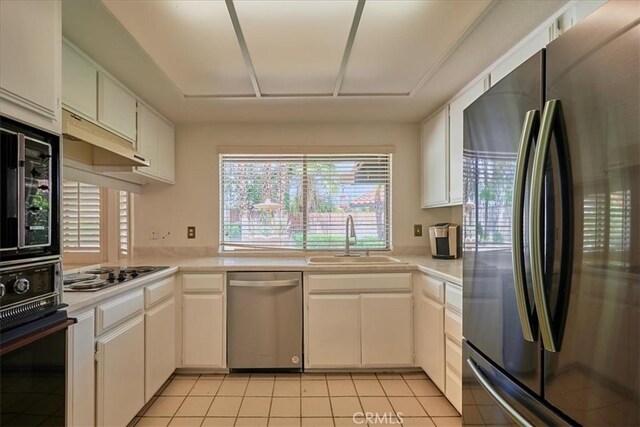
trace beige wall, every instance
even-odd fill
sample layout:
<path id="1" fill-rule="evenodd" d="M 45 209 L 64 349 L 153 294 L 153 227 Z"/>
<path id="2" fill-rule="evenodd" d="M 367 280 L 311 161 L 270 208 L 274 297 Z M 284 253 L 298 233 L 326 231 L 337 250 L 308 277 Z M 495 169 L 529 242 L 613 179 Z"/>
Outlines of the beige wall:
<path id="1" fill-rule="evenodd" d="M 271 145 L 284 146 L 303 145 L 318 146 L 337 145 L 395 145 L 393 160 L 393 199 L 392 220 L 393 246 L 398 250 L 410 249 L 427 251 L 427 238 L 413 237 L 413 224 L 423 224 L 424 228 L 433 223 L 450 221 L 453 211 L 449 208 L 422 210 L 420 206 L 420 160 L 419 125 L 407 123 L 332 123 L 328 124 L 310 123 L 233 123 L 229 124 L 199 124 L 178 126 L 176 137 L 176 184 L 172 186 L 155 186 L 146 188 L 143 194 L 135 196 L 134 240 L 136 248 L 155 247 L 203 247 L 218 248 L 219 228 L 218 146 L 243 145 Z M 197 238 L 188 240 L 186 236 L 186 228 L 191 225 L 196 226 Z M 158 238 L 152 239 L 154 231 Z"/>

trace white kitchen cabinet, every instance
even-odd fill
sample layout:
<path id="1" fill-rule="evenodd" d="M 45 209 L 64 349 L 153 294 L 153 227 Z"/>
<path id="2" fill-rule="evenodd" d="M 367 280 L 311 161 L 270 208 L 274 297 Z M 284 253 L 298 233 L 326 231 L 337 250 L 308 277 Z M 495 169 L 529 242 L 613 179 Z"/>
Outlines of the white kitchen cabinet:
<path id="1" fill-rule="evenodd" d="M 67 426 L 95 426 L 95 347 L 94 324 L 94 311 L 90 310 L 74 316 L 78 321 L 68 329 L 67 356 L 68 362 L 67 377 L 67 411 Z"/>
<path id="2" fill-rule="evenodd" d="M 110 130 L 126 139 L 136 142 L 137 120 L 136 116 L 137 108 L 137 102 L 135 97 L 121 85 L 109 76 L 102 72 L 98 72 L 98 122 Z"/>
<path id="3" fill-rule="evenodd" d="M 444 327 L 444 308 L 442 304 L 428 297 L 423 294 L 420 298 L 419 321 L 422 338 L 422 356 L 419 362 L 420 366 L 430 378 L 435 385 L 443 391 L 445 390 L 445 351 L 444 346 L 445 342 Z"/>
<path id="4" fill-rule="evenodd" d="M 311 368 L 322 367 L 333 367 L 338 368 L 359 367 L 361 362 L 360 345 L 360 295 L 308 295 L 308 361 L 307 366 Z"/>
<path id="5" fill-rule="evenodd" d="M 183 342 L 182 367 L 209 367 L 220 368 L 225 366 L 224 349 L 224 310 L 223 295 L 219 293 L 190 294 L 186 293 L 183 295 L 182 318 L 182 338 Z"/>
<path id="6" fill-rule="evenodd" d="M 101 426 L 124 426 L 129 423 L 145 403 L 145 339 L 144 316 L 139 315 L 102 336 L 97 340 L 96 409 L 97 414 L 96 423 Z"/>
<path id="7" fill-rule="evenodd" d="M 98 70 L 89 60 L 67 42 L 63 42 L 62 49 L 62 101 L 65 108 L 81 116 L 89 119 L 93 121 L 97 121 L 97 80 Z"/>
<path id="8" fill-rule="evenodd" d="M 463 166 L 464 110 L 485 92 L 489 87 L 489 77 L 485 76 L 469 87 L 461 94 L 452 101 L 449 106 L 449 205 L 461 204 L 463 200 Z"/>
<path id="9" fill-rule="evenodd" d="M 55 133 L 60 133 L 61 129 L 60 101 L 61 49 L 61 2 L 54 0 L 34 0 L 30 1 L 0 1 L 0 113 L 35 126 L 43 128 Z"/>
<path id="10" fill-rule="evenodd" d="M 461 287 L 451 283 L 447 283 L 445 292 L 446 296 L 446 305 L 444 319 L 445 343 L 445 354 L 446 376 L 445 395 L 447 398 L 460 413 L 462 410 L 462 324 L 463 292 Z"/>
<path id="11" fill-rule="evenodd" d="M 431 207 L 446 206 L 449 202 L 449 107 L 447 106 L 421 125 L 421 133 L 422 161 L 422 175 L 421 179 L 422 199 L 422 207 L 425 208 Z"/>
<path id="12" fill-rule="evenodd" d="M 137 168 L 137 172 L 146 177 L 164 182 L 175 183 L 175 138 L 173 126 L 166 121 L 143 103 L 138 103 L 138 130 L 137 149 L 149 162 L 151 166 Z"/>
<path id="13" fill-rule="evenodd" d="M 412 366 L 413 362 L 412 294 L 408 293 L 402 294 L 363 294 L 360 301 L 361 325 L 361 362 L 363 367 L 382 367 L 386 366 L 393 367 Z"/>
<path id="14" fill-rule="evenodd" d="M 171 296 L 169 299 L 146 311 L 145 316 L 145 401 L 149 401 L 155 393 L 170 376 L 174 371 L 176 367 L 175 354 L 175 330 L 176 318 L 175 313 L 176 309 L 175 304 L 175 299 Z"/>

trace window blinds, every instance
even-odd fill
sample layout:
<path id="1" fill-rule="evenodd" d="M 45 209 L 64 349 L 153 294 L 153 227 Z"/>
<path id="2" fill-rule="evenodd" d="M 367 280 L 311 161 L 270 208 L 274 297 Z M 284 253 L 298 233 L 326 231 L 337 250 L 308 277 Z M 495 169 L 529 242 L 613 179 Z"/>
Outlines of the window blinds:
<path id="1" fill-rule="evenodd" d="M 227 250 L 235 248 L 272 249 L 333 250 L 344 248 L 347 215 L 353 215 L 357 237 L 352 247 L 356 250 L 377 249 L 389 249 L 391 245 L 390 213 L 391 209 L 391 153 L 379 154 L 302 154 L 275 155 L 259 154 L 220 154 L 221 216 L 221 246 Z"/>
<path id="2" fill-rule="evenodd" d="M 119 254 L 126 257 L 129 253 L 129 193 L 125 191 L 118 191 L 119 232 Z"/>
<path id="3" fill-rule="evenodd" d="M 100 188 L 93 185 L 70 181 L 63 181 L 63 247 L 65 252 L 100 253 L 101 249 L 101 205 Z"/>

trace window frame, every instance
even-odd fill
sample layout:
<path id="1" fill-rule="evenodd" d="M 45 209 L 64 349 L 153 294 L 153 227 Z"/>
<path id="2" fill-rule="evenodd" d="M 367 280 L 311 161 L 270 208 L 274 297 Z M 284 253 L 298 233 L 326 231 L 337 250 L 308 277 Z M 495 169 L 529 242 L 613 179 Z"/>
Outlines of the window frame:
<path id="1" fill-rule="evenodd" d="M 269 155 L 274 156 L 280 155 L 285 156 L 301 155 L 303 175 L 301 177 L 303 183 L 308 182 L 305 176 L 307 169 L 306 165 L 309 157 L 318 155 L 333 156 L 339 156 L 352 155 L 355 159 L 359 156 L 373 156 L 388 157 L 388 176 L 385 185 L 385 220 L 386 246 L 381 248 L 350 248 L 354 252 L 389 252 L 393 250 L 393 228 L 392 224 L 393 200 L 393 151 L 386 147 L 381 150 L 373 149 L 368 150 L 361 147 L 354 152 L 346 151 L 344 147 L 338 147 L 338 150 L 333 151 L 329 147 L 319 153 L 313 152 L 295 152 L 286 154 L 264 150 L 264 146 L 254 151 L 243 146 L 243 150 L 237 152 L 227 149 L 218 153 L 219 215 L 218 228 L 219 236 L 218 248 L 220 253 L 272 253 L 283 252 L 322 253 L 338 251 L 342 248 L 334 247 L 319 248 L 315 247 L 309 248 L 307 215 L 308 215 L 306 187 L 304 188 L 302 200 L 304 208 L 302 209 L 303 215 L 302 248 L 256 246 L 252 246 L 248 241 L 246 245 L 231 246 L 224 239 L 225 214 L 224 165 L 223 158 L 227 156 L 242 155 L 246 156 L 250 155 L 261 156 Z"/>

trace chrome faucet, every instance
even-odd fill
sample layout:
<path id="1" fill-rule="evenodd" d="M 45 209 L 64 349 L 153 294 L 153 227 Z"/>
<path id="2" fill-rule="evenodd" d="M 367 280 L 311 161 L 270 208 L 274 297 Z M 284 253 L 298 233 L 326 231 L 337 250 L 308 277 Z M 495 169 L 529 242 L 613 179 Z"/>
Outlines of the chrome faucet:
<path id="1" fill-rule="evenodd" d="M 354 238 L 354 244 L 357 242 L 356 237 L 354 221 L 352 215 L 347 215 L 346 226 L 345 250 L 344 256 L 352 256 L 350 253 L 350 238 Z"/>

